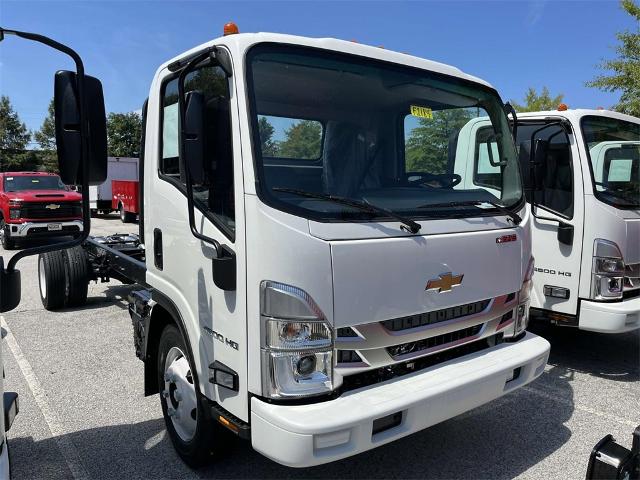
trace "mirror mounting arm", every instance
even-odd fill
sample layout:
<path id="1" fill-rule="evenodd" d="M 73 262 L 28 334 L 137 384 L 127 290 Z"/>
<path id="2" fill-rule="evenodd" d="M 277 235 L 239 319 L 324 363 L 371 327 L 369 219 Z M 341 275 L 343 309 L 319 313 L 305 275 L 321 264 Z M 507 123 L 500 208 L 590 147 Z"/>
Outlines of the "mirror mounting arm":
<path id="1" fill-rule="evenodd" d="M 189 162 L 184 160 L 185 156 L 185 144 L 184 140 L 186 133 L 184 129 L 186 114 L 186 108 L 184 84 L 187 74 L 194 69 L 194 67 L 211 56 L 215 51 L 215 47 L 207 49 L 201 53 L 191 58 L 182 69 L 178 77 L 179 128 L 180 132 L 179 139 L 179 152 L 181 160 L 181 165 L 185 172 L 185 179 L 188 210 L 189 226 L 192 234 L 197 238 L 213 246 L 219 259 L 223 254 L 221 244 L 216 240 L 199 232 L 195 225 L 195 211 L 193 195 L 193 185 Z"/>
<path id="2" fill-rule="evenodd" d="M 81 173 L 82 181 L 82 193 L 83 231 L 79 237 L 71 241 L 56 244 L 30 248 L 18 251 L 9 261 L 7 265 L 7 272 L 13 272 L 17 263 L 21 258 L 57 250 L 72 248 L 81 244 L 88 238 L 90 230 L 90 212 L 88 188 L 89 142 L 89 132 L 86 101 L 84 94 L 85 76 L 83 63 L 79 54 L 69 47 L 45 36 L 33 33 L 11 30 L 0 27 L 0 40 L 4 39 L 4 35 L 12 35 L 43 44 L 68 55 L 74 62 L 76 67 L 77 83 L 76 87 L 79 101 L 80 136 L 82 155 Z"/>

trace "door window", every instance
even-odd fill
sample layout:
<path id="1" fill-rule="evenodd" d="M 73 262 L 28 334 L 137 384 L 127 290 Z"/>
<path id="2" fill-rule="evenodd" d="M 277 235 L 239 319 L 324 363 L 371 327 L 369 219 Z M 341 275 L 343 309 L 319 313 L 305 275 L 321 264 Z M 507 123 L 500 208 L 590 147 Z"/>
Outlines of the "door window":
<path id="1" fill-rule="evenodd" d="M 204 96 L 204 154 L 205 162 L 202 182 L 193 185 L 195 205 L 209 218 L 232 240 L 235 232 L 235 206 L 234 199 L 232 138 L 229 85 L 225 74 L 220 67 L 207 66 L 196 70 L 187 75 L 185 82 L 185 92 L 199 90 Z M 178 78 L 173 78 L 164 84 L 162 91 L 162 124 L 161 129 L 162 139 L 160 169 L 160 176 L 182 187 L 184 183 L 183 167 L 179 162 L 178 131 Z"/>

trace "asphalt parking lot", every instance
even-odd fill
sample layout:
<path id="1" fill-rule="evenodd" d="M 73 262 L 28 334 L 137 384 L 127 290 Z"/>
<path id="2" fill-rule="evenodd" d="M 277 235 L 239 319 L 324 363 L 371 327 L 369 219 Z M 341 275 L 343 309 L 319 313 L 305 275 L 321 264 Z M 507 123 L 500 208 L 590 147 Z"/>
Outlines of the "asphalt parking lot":
<path id="1" fill-rule="evenodd" d="M 534 325 L 533 331 L 547 338 L 552 344 L 551 360 L 541 378 L 523 389 L 430 429 L 347 460 L 303 471 L 282 467 L 261 456 L 239 441 L 221 461 L 197 472 L 186 467 L 175 454 L 166 435 L 158 397 L 143 397 L 142 364 L 134 354 L 131 325 L 124 299 L 130 288 L 118 283 L 91 285 L 87 307 L 53 313 L 45 311 L 40 303 L 35 257 L 21 260 L 23 298 L 18 308 L 4 316 L 3 326 L 9 331 L 3 345 L 6 374 L 5 389 L 20 393 L 20 413 L 8 435 L 14 479 L 159 478 L 578 478 L 584 478 L 588 456 L 594 444 L 608 432 L 629 446 L 633 428 L 640 423 L 640 336 L 636 333 L 611 336 Z M 93 234 L 135 231 L 138 225 L 123 225 L 116 216 L 94 220 Z M 6 259 L 13 252 L 2 252 Z"/>

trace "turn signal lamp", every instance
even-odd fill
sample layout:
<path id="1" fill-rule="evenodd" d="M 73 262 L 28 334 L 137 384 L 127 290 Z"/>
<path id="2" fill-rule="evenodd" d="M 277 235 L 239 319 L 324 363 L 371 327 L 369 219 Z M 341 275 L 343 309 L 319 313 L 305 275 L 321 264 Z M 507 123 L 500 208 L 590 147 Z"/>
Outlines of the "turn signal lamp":
<path id="1" fill-rule="evenodd" d="M 229 22 L 224 25 L 223 30 L 223 35 L 225 36 L 234 34 L 238 34 L 239 32 L 238 26 L 234 23 L 233 22 Z"/>
<path id="2" fill-rule="evenodd" d="M 560 111 L 564 111 L 568 110 L 568 106 L 564 103 L 560 103 L 558 106 L 557 110 Z"/>

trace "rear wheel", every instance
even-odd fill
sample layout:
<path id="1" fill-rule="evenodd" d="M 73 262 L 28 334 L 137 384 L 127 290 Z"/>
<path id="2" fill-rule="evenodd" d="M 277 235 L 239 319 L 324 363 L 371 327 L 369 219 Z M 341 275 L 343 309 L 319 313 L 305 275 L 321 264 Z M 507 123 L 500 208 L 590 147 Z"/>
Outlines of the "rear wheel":
<path id="1" fill-rule="evenodd" d="M 65 280 L 66 284 L 65 293 L 65 302 L 66 306 L 73 307 L 84 305 L 86 302 L 88 290 L 90 267 L 87 254 L 82 247 L 74 247 L 63 252 L 65 257 Z"/>
<path id="2" fill-rule="evenodd" d="M 4 220 L 0 220 L 0 238 L 2 246 L 5 250 L 11 250 L 15 248 L 15 240 L 11 239 L 7 233 L 6 224 Z"/>
<path id="3" fill-rule="evenodd" d="M 211 461 L 218 448 L 222 432 L 221 427 L 212 420 L 206 400 L 200 393 L 184 341 L 176 325 L 166 325 L 160 337 L 157 361 L 157 370 L 162 410 L 168 432 L 175 449 L 184 462 L 193 467 L 201 466 Z"/>
<path id="4" fill-rule="evenodd" d="M 38 264 L 38 273 L 41 301 L 46 310 L 56 310 L 64 307 L 65 303 L 66 291 L 65 256 L 62 251 L 53 251 L 39 255 Z"/>

